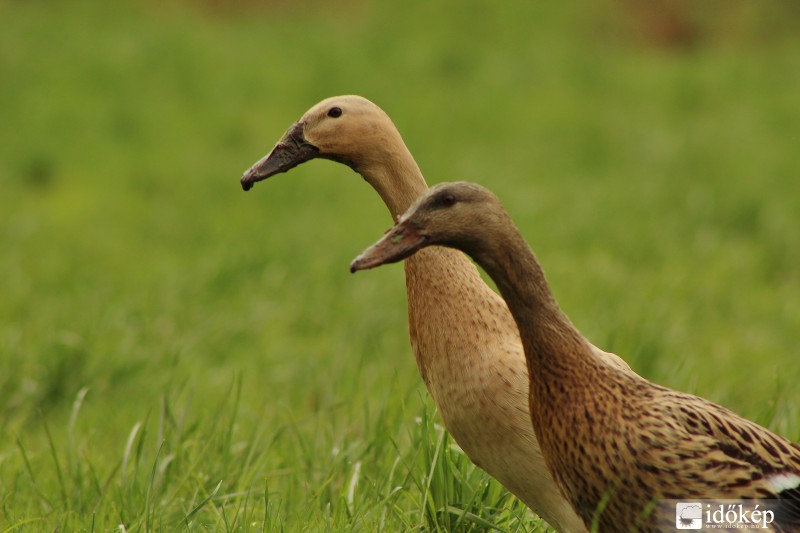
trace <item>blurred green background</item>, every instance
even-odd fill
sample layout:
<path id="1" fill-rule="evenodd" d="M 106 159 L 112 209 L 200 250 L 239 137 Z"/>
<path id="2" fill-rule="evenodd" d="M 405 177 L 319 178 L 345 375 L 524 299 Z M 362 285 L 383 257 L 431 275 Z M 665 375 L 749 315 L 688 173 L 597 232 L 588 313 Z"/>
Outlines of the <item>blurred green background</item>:
<path id="1" fill-rule="evenodd" d="M 622 356 L 641 374 L 660 383 L 710 398 L 797 441 L 800 437 L 798 340 L 800 335 L 800 14 L 796 2 L 603 0 L 599 2 L 440 2 L 199 0 L 194 2 L 0 0 L 0 530 L 313 530 L 497 528 L 527 530 L 539 525 L 444 442 L 407 344 L 405 294 L 401 265 L 350 276 L 348 262 L 392 223 L 376 194 L 347 167 L 316 160 L 243 193 L 237 180 L 309 106 L 330 95 L 356 93 L 374 100 L 392 116 L 430 183 L 457 179 L 481 182 L 499 194 L 542 261 L 561 305 L 591 341 Z M 444 443 L 457 475 L 439 478 L 477 488 L 472 520 L 450 523 L 425 489 L 429 460 L 418 450 Z M 453 508 L 467 505 L 452 493 L 444 498 Z"/>

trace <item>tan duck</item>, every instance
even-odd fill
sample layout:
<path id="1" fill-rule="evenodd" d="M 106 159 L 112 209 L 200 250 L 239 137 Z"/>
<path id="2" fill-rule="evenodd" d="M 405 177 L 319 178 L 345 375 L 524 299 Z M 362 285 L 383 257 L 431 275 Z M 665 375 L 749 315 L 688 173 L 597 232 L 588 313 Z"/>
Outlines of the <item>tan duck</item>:
<path id="1" fill-rule="evenodd" d="M 503 300 L 484 283 L 472 262 L 460 252 L 443 248 L 423 250 L 405 263 L 410 340 L 420 373 L 449 432 L 473 462 L 498 480 L 544 519 L 560 531 L 582 531 L 586 528 L 556 488 L 541 456 L 529 418 L 527 369 L 516 325 Z M 313 107 L 289 129 L 268 155 L 251 167 L 240 180 L 245 191 L 255 183 L 314 158 L 326 158 L 346 164 L 360 174 L 378 193 L 387 206 L 394 220 L 428 189 L 416 163 L 391 120 L 377 105 L 359 96 L 341 96 L 324 100 Z M 608 357 L 625 369 L 625 362 L 597 350 L 598 357 Z"/>
<path id="2" fill-rule="evenodd" d="M 800 446 L 705 399 L 656 385 L 628 370 L 609 364 L 569 321 L 554 299 L 539 263 L 495 196 L 480 186 L 462 182 L 435 186 L 403 215 L 397 225 L 351 264 L 353 271 L 403 259 L 434 244 L 461 249 L 486 270 L 506 300 L 520 330 L 530 375 L 530 409 L 534 428 L 548 467 L 565 495 L 588 528 L 595 522 L 599 531 L 673 531 L 675 527 L 675 507 L 665 507 L 661 513 L 648 506 L 662 500 L 783 498 L 774 512 L 774 531 L 800 531 Z"/>

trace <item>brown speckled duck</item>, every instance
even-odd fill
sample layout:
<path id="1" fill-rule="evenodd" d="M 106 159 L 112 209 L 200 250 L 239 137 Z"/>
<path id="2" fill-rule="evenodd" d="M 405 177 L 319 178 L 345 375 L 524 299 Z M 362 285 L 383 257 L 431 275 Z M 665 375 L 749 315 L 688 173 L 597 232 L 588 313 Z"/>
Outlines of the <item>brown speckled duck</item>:
<path id="1" fill-rule="evenodd" d="M 401 260 L 426 247 L 437 244 L 462 250 L 482 266 L 496 283 L 519 327 L 529 369 L 531 418 L 547 465 L 561 490 L 586 525 L 603 532 L 675 530 L 675 506 L 657 512 L 659 499 L 779 499 L 772 525 L 775 531 L 799 531 L 800 523 L 800 446 L 705 399 L 660 386 L 604 360 L 579 332 L 555 302 L 540 265 L 496 197 L 481 186 L 462 182 L 435 186 L 411 208 L 385 236 L 351 263 L 353 271 Z"/>
<path id="2" fill-rule="evenodd" d="M 557 489 L 546 467 L 530 423 L 527 368 L 516 325 L 503 300 L 485 284 L 472 262 L 459 251 L 443 248 L 435 248 L 422 251 L 405 262 L 410 342 L 420 373 L 449 432 L 472 461 L 499 481 L 556 529 L 566 532 L 586 531 L 584 525 Z M 257 182 L 315 158 L 330 159 L 348 165 L 363 177 L 378 193 L 387 206 L 394 220 L 428 189 L 419 168 L 387 114 L 372 102 L 357 96 L 340 96 L 323 100 L 308 111 L 286 133 L 269 154 L 252 166 L 240 179 L 246 191 Z M 599 360 L 607 360 L 621 368 L 628 367 L 615 356 L 591 347 Z"/>

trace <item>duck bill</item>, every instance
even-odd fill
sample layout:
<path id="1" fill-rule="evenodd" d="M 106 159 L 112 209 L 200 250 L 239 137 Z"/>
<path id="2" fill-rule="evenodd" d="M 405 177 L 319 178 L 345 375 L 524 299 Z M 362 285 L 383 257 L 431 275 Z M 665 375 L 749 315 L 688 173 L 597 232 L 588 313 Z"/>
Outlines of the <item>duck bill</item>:
<path id="1" fill-rule="evenodd" d="M 304 138 L 304 122 L 298 122 L 292 126 L 270 152 L 246 171 L 241 178 L 241 187 L 246 191 L 252 188 L 255 183 L 279 173 L 285 172 L 318 156 L 319 149 Z"/>
<path id="2" fill-rule="evenodd" d="M 352 261 L 350 268 L 352 273 L 361 270 L 371 269 L 381 265 L 400 261 L 412 255 L 424 246 L 426 241 L 425 237 L 419 233 L 415 226 L 404 221 L 391 228 L 382 238 L 363 252 Z"/>

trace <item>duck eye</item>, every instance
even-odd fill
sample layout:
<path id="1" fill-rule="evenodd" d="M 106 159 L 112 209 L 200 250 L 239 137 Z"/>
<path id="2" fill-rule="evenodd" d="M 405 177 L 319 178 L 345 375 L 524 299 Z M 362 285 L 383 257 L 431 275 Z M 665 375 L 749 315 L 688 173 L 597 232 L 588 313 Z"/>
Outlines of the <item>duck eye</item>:
<path id="1" fill-rule="evenodd" d="M 342 109 L 339 107 L 332 107 L 328 112 L 327 114 L 329 117 L 336 118 L 340 117 L 342 114 Z"/>
<path id="2" fill-rule="evenodd" d="M 455 204 L 456 203 L 456 199 L 453 195 L 448 193 L 441 196 L 439 200 L 440 205 L 444 207 L 449 207 Z"/>

